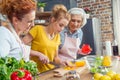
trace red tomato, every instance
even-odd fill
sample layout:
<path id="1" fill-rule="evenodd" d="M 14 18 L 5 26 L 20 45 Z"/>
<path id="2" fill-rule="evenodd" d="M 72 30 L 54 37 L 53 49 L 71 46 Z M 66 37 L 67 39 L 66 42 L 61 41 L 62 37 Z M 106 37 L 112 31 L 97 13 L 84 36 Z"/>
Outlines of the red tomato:
<path id="1" fill-rule="evenodd" d="M 81 49 L 82 53 L 87 54 L 91 52 L 92 50 L 89 44 L 83 44 L 82 48 Z"/>

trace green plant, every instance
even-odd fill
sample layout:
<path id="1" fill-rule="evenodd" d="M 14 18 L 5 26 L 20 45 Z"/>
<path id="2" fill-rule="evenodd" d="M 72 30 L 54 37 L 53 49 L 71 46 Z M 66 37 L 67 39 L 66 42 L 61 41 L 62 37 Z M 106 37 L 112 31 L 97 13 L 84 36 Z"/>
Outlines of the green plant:
<path id="1" fill-rule="evenodd" d="M 37 75 L 39 73 L 37 68 L 37 64 L 33 61 L 31 61 L 25 62 L 24 59 L 18 60 L 16 58 L 12 57 L 6 57 L 4 58 L 0 58 L 0 80 L 10 80 L 10 75 L 15 71 L 22 68 L 29 71 L 32 75 L 33 76 Z"/>
<path id="2" fill-rule="evenodd" d="M 46 5 L 47 4 L 43 2 L 39 2 L 37 3 L 38 7 L 45 7 Z"/>

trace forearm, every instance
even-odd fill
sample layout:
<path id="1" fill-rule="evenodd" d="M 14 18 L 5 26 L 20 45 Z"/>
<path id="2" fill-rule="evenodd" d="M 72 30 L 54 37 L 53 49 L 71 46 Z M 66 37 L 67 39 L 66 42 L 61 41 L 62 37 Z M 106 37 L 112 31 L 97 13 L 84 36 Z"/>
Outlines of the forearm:
<path id="1" fill-rule="evenodd" d="M 43 53 L 41 53 L 37 51 L 31 50 L 30 52 L 30 56 L 34 56 L 38 57 Z"/>
<path id="2" fill-rule="evenodd" d="M 54 62 L 58 64 L 61 64 L 61 60 L 58 56 L 58 50 L 56 50 L 56 54 L 54 58 Z"/>
<path id="3" fill-rule="evenodd" d="M 49 58 L 45 55 L 42 53 L 37 51 L 31 50 L 30 56 L 34 56 L 38 57 L 40 61 L 44 64 L 49 63 Z"/>

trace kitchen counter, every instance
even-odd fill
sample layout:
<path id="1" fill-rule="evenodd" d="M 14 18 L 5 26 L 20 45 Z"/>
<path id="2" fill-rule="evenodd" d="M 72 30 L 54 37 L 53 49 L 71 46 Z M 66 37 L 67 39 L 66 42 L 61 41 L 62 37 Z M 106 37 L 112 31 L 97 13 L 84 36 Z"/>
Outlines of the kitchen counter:
<path id="1" fill-rule="evenodd" d="M 55 71 L 51 70 L 50 71 L 43 73 L 37 76 L 36 76 L 35 80 L 63 80 L 63 77 L 54 77 L 54 72 Z M 80 79 L 83 80 L 91 80 L 92 79 L 92 75 L 87 68 L 83 70 L 80 74 Z"/>
<path id="2" fill-rule="evenodd" d="M 54 70 L 57 70 L 55 69 L 53 70 L 52 70 L 42 73 L 37 76 L 36 77 L 34 80 L 63 80 L 63 77 L 54 77 L 54 73 L 55 75 Z M 80 76 L 80 79 L 83 80 L 92 80 L 93 75 L 91 74 L 88 68 L 89 67 L 84 66 L 86 67 L 82 67 L 85 69 L 83 69 L 79 72 Z M 114 64 L 114 66 L 110 67 L 114 70 L 113 71 L 119 71 L 116 73 L 120 73 L 120 66 L 119 68 L 120 64 L 120 60 L 118 60 L 118 64 L 117 65 L 115 61 Z M 58 68 L 57 67 L 57 69 L 58 69 Z M 116 70 L 116 69 L 117 69 L 118 70 Z"/>

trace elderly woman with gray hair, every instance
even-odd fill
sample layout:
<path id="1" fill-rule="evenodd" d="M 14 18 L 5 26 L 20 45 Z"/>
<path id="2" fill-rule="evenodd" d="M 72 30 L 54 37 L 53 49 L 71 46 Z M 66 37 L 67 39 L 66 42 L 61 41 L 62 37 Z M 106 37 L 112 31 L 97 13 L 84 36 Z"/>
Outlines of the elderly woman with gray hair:
<path id="1" fill-rule="evenodd" d="M 81 8 L 73 8 L 69 10 L 69 12 L 71 15 L 71 19 L 68 26 L 64 28 L 64 30 L 60 33 L 61 35 L 61 43 L 59 47 L 59 56 L 62 60 L 66 60 L 71 61 L 76 59 L 77 58 L 77 54 L 81 54 L 84 55 L 81 51 L 80 47 L 82 39 L 83 33 L 81 29 L 87 22 L 86 15 L 85 11 Z M 89 51 L 88 55 L 90 53 Z"/>

